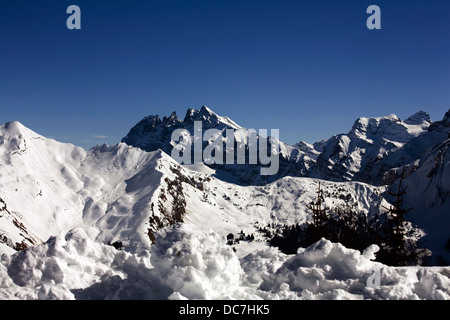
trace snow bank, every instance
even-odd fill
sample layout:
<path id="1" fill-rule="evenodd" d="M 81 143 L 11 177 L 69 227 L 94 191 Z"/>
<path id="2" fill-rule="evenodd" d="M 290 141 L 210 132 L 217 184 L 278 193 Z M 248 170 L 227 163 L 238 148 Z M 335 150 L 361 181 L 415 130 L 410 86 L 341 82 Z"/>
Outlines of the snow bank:
<path id="1" fill-rule="evenodd" d="M 114 261 L 117 253 L 113 247 L 95 243 L 91 241 L 83 230 L 75 230 L 64 236 L 52 237 L 44 244 L 35 246 L 10 256 L 5 254 L 1 256 L 0 273 L 2 281 L 0 285 L 0 297 L 10 299 L 16 298 L 21 299 L 75 299 L 75 289 L 88 287 L 106 277 L 113 277 L 121 272 L 114 271 Z"/>
<path id="2" fill-rule="evenodd" d="M 162 299 L 173 298 L 205 299 L 244 298 L 248 296 L 238 293 L 242 271 L 238 258 L 220 236 L 212 232 L 197 233 L 193 225 L 178 224 L 161 231 L 157 236 L 157 244 L 151 248 L 151 257 L 149 252 L 138 255 L 116 250 L 114 247 L 97 243 L 83 229 L 77 229 L 64 236 L 52 237 L 44 244 L 35 246 L 10 256 L 6 254 L 2 255 L 0 266 L 0 299 Z"/>
<path id="3" fill-rule="evenodd" d="M 263 297 L 273 299 L 450 299 L 450 268 L 423 268 L 419 267 L 409 268 L 399 268 L 389 267 L 377 262 L 372 261 L 379 248 L 375 245 L 368 247 L 362 254 L 357 250 L 349 249 L 338 243 L 332 243 L 324 238 L 305 249 L 300 247 L 297 254 L 282 264 L 275 273 L 264 275 L 258 289 L 266 293 Z"/>
<path id="4" fill-rule="evenodd" d="M 0 260 L 0 299 L 301 299 L 450 299 L 450 267 L 414 267 L 394 268 L 372 261 L 378 248 L 372 245 L 362 253 L 324 239 L 305 249 L 301 248 L 296 255 L 285 255 L 275 248 L 263 247 L 239 259 L 222 237 L 212 231 L 198 231 L 193 223 L 175 224 L 157 233 L 157 241 L 150 251 L 134 254 L 92 241 L 96 236 L 85 229 L 75 229 L 65 236 L 51 237 L 47 242 L 11 255 L 3 254 Z"/>
<path id="5" fill-rule="evenodd" d="M 192 299 L 223 299 L 244 298 L 239 293 L 240 279 L 242 272 L 239 260 L 230 247 L 225 245 L 225 240 L 213 231 L 207 232 L 197 232 L 193 224 L 177 224 L 162 231 L 157 238 L 156 244 L 151 251 L 151 262 L 155 267 L 162 282 L 183 296 Z"/>

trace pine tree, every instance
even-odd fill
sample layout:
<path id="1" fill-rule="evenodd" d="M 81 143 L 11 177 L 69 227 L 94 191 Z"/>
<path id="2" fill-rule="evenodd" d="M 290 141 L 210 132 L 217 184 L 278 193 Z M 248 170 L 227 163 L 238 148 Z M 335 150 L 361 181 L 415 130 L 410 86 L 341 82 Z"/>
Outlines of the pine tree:
<path id="1" fill-rule="evenodd" d="M 320 182 L 319 182 L 317 194 L 317 198 L 316 202 L 308 205 L 306 207 L 312 211 L 313 219 L 312 229 L 313 233 L 313 237 L 318 240 L 322 237 L 327 237 L 326 230 L 326 222 L 328 218 L 326 212 L 326 208 L 322 208 L 322 199 L 323 193 L 320 187 Z"/>
<path id="2" fill-rule="evenodd" d="M 387 208 L 383 206 L 386 210 L 391 219 L 389 224 L 390 228 L 387 232 L 388 248 L 390 264 L 393 265 L 406 265 L 411 258 L 413 258 L 416 249 L 415 244 L 406 240 L 405 220 L 404 215 L 413 208 L 406 209 L 404 206 L 404 195 L 406 194 L 407 186 L 403 187 L 402 186 L 405 170 L 403 169 L 399 182 L 397 192 L 394 192 L 388 189 L 388 194 L 394 197 L 394 204 Z"/>

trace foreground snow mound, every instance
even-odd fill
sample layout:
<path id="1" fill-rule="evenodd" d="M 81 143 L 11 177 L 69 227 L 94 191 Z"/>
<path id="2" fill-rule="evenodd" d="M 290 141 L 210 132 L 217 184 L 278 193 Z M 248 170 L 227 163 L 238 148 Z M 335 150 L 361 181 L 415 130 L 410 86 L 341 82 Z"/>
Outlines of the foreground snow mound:
<path id="1" fill-rule="evenodd" d="M 323 239 L 305 249 L 301 248 L 296 255 L 286 255 L 271 247 L 262 246 L 240 259 L 232 249 L 225 244 L 225 239 L 212 231 L 198 231 L 194 224 L 178 223 L 162 230 L 156 235 L 157 241 L 149 251 L 135 254 L 93 241 L 96 233 L 86 229 L 75 229 L 65 236 L 51 237 L 46 243 L 34 246 L 12 255 L 2 254 L 0 261 L 0 299 L 190 299 L 450 299 L 450 267 L 414 267 L 392 268 L 373 261 L 378 247 L 370 246 L 363 253 Z"/>
<path id="2" fill-rule="evenodd" d="M 10 256 L 6 254 L 2 255 L 0 266 L 0 299 L 175 299 L 242 299 L 250 296 L 238 292 L 240 288 L 240 278 L 242 271 L 237 256 L 219 235 L 213 232 L 196 232 L 193 225 L 177 224 L 157 234 L 158 243 L 151 248 L 151 260 L 149 251 L 139 255 L 117 250 L 112 246 L 96 243 L 91 240 L 95 234 L 89 235 L 82 228 L 70 232 L 65 236 L 51 237 L 46 243 L 34 246 Z"/>
<path id="3" fill-rule="evenodd" d="M 112 247 L 91 242 L 83 230 L 77 230 L 64 236 L 52 237 L 44 244 L 34 246 L 10 256 L 5 254 L 1 256 L 0 273 L 0 299 L 72 299 L 76 297 L 72 289 L 85 288 L 106 277 L 113 277 L 121 273 L 114 267 L 118 252 Z M 122 253 L 121 261 L 125 259 L 126 254 Z"/>
<path id="4" fill-rule="evenodd" d="M 399 268 L 389 267 L 377 262 L 372 261 L 379 248 L 375 245 L 368 247 L 362 254 L 357 250 L 349 249 L 338 243 L 332 243 L 324 238 L 305 249 L 300 247 L 297 254 L 288 260 L 273 274 L 265 275 L 259 289 L 268 293 L 266 298 L 280 299 L 450 299 L 450 268 Z"/>
<path id="5" fill-rule="evenodd" d="M 361 254 L 358 250 L 348 249 L 338 243 L 333 243 L 327 240 L 323 239 L 305 249 L 299 248 L 298 253 L 282 265 L 274 274 L 264 277 L 264 281 L 260 284 L 260 289 L 274 293 L 282 298 L 296 298 L 315 299 L 319 298 L 330 299 L 361 299 L 372 294 L 367 281 L 373 270 L 380 270 L 384 265 L 370 260 L 375 258 L 374 253 L 380 250 L 376 245 L 372 245 Z"/>
<path id="6" fill-rule="evenodd" d="M 224 299 L 243 298 L 242 294 L 238 293 L 242 271 L 239 260 L 230 247 L 225 245 L 225 240 L 213 231 L 207 232 L 198 232 L 193 224 L 176 224 L 160 232 L 156 244 L 151 251 L 151 262 L 157 271 L 162 283 L 170 287 L 176 294 L 170 298 L 183 296 L 192 299 Z"/>

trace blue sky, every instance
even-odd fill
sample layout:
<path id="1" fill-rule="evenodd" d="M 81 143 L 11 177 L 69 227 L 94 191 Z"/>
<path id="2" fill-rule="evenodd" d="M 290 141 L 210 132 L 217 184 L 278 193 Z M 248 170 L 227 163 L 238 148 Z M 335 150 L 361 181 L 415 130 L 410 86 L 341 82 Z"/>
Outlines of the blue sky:
<path id="1" fill-rule="evenodd" d="M 357 117 L 396 114 L 403 119 L 420 110 L 427 111 L 435 121 L 441 119 L 450 106 L 450 0 L 399 1 L 395 0 L 290 1 L 282 0 L 158 0 L 136 1 L 114 0 L 107 1 L 63 0 L 0 0 L 0 123 L 17 120 L 40 134 L 87 148 L 100 143 L 116 144 L 136 122 L 151 114 L 168 115 L 174 110 L 182 118 L 188 108 L 199 108 L 204 105 L 248 128 L 263 129 L 280 129 L 280 139 L 292 144 L 300 140 L 314 142 L 349 130 Z M 366 28 L 367 6 L 375 4 L 381 8 L 381 30 L 370 30 Z M 81 8 L 81 30 L 68 30 L 66 9 L 73 3 Z"/>

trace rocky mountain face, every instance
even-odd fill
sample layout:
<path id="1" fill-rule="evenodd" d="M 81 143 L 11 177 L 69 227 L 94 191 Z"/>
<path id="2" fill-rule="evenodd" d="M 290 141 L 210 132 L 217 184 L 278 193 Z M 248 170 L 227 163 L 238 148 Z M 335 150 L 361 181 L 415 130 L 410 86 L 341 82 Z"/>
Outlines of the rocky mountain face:
<path id="1" fill-rule="evenodd" d="M 165 116 L 161 119 L 158 115 L 151 115 L 146 117 L 136 124 L 121 141 L 131 146 L 139 148 L 146 151 L 154 151 L 160 149 L 170 155 L 174 144 L 172 142 L 172 133 L 178 129 L 185 129 L 194 137 L 194 121 L 201 121 L 203 131 L 210 129 L 216 129 L 222 131 L 229 129 L 238 129 L 242 128 L 228 118 L 219 116 L 207 107 L 203 106 L 200 110 L 192 109 L 188 109 L 183 120 L 181 120 L 174 111 L 169 117 Z"/>

